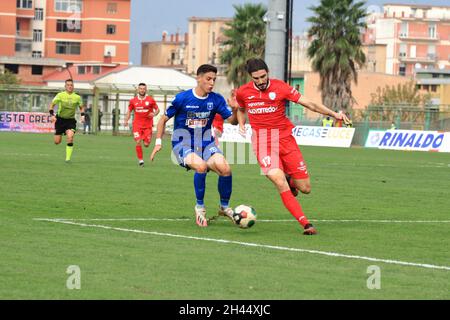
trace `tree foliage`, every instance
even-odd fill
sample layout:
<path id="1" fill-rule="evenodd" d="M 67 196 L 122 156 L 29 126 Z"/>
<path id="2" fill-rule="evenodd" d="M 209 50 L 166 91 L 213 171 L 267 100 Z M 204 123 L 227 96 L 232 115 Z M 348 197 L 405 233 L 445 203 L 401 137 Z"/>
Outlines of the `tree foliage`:
<path id="1" fill-rule="evenodd" d="M 354 3 L 353 0 L 321 0 L 319 5 L 309 8 L 316 14 L 306 20 L 312 24 L 307 34 L 313 39 L 308 50 L 308 55 L 312 62 L 313 70 L 320 74 L 320 86 L 323 104 L 332 109 L 339 110 L 350 111 L 355 101 L 352 95 L 351 86 L 353 81 L 357 84 L 357 68 L 362 66 L 366 60 L 365 56 L 362 50 L 362 45 L 360 33 L 362 29 L 366 28 L 365 18 L 367 15 L 364 9 L 365 2 L 363 1 Z"/>
<path id="2" fill-rule="evenodd" d="M 16 75 L 7 70 L 6 69 L 4 73 L 0 73 L 0 85 L 15 85 L 20 84 L 20 80 Z"/>
<path id="3" fill-rule="evenodd" d="M 251 58 L 263 58 L 265 49 L 266 26 L 263 18 L 267 11 L 266 7 L 262 4 L 248 4 L 242 5 L 233 5 L 236 11 L 232 22 L 227 24 L 229 28 L 224 31 L 224 35 L 228 38 L 224 43 L 226 48 L 221 55 L 221 63 L 227 65 L 226 73 L 228 82 L 237 87 L 250 80 L 245 69 L 246 61 Z"/>
<path id="4" fill-rule="evenodd" d="M 389 86 L 386 85 L 384 88 L 378 87 L 375 93 L 371 93 L 371 104 L 376 105 L 403 105 L 418 106 L 422 106 L 426 104 L 430 101 L 431 97 L 430 93 L 424 94 L 420 93 L 413 80 L 407 83 Z"/>

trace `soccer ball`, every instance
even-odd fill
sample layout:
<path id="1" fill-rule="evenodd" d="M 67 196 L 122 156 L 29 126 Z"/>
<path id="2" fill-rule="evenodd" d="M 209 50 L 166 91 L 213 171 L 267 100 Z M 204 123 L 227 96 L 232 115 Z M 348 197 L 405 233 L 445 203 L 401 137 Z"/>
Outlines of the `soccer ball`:
<path id="1" fill-rule="evenodd" d="M 235 223 L 241 228 L 249 228 L 253 226 L 255 224 L 257 215 L 255 210 L 251 206 L 243 205 L 238 205 L 234 210 L 233 218 Z"/>

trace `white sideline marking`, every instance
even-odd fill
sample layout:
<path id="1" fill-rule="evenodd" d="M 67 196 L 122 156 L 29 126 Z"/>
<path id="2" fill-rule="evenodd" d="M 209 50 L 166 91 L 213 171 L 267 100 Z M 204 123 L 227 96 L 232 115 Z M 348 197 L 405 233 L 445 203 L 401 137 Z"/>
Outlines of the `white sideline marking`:
<path id="1" fill-rule="evenodd" d="M 352 222 L 361 223 L 433 223 L 437 224 L 442 223 L 450 223 L 450 220 L 388 220 L 372 220 L 350 219 L 335 220 L 323 219 L 308 219 L 312 222 L 339 223 L 354 223 Z M 194 220 L 194 218 L 190 219 L 191 218 L 94 218 L 90 219 L 82 218 L 78 219 L 74 218 L 70 219 L 64 218 L 54 218 L 51 220 L 66 221 L 174 221 L 172 222 L 181 221 L 189 221 Z M 298 222 L 294 219 L 258 219 L 257 222 Z M 40 219 L 33 219 L 38 221 L 41 220 L 47 221 L 47 218 Z M 213 222 L 219 221 L 223 221 L 228 222 L 228 220 L 217 220 Z"/>
<path id="2" fill-rule="evenodd" d="M 126 232 L 145 234 L 177 238 L 223 243 L 228 244 L 234 244 L 243 246 L 264 248 L 284 251 L 301 252 L 343 258 L 365 260 L 373 262 L 379 262 L 398 265 L 418 267 L 432 269 L 437 269 L 450 271 L 450 266 L 441 266 L 429 264 L 414 263 L 394 260 L 386 259 L 382 259 L 362 256 L 342 254 L 338 253 L 314 250 L 267 245 L 254 243 L 242 242 L 230 240 L 201 237 L 181 235 L 168 233 L 130 229 L 90 224 L 78 223 L 65 220 L 45 219 L 33 219 L 36 220 L 57 223 L 80 226 L 90 228 L 96 228 Z"/>

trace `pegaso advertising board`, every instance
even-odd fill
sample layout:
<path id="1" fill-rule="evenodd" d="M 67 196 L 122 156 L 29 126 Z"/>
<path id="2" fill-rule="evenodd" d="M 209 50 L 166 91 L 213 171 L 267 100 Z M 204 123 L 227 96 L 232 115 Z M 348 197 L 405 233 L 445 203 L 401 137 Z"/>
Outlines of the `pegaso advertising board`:
<path id="1" fill-rule="evenodd" d="M 389 130 L 385 131 L 375 130 L 371 130 L 366 140 L 365 147 L 373 148 L 397 150 L 412 151 L 422 151 L 445 152 L 450 152 L 450 132 L 428 131 L 404 130 Z"/>
<path id="2" fill-rule="evenodd" d="M 355 128 L 316 127 L 318 126 L 297 126 L 292 130 L 292 134 L 299 145 L 321 146 L 349 148 L 351 144 L 355 132 Z M 246 124 L 246 134 L 245 138 L 240 135 L 238 130 L 238 126 L 234 126 L 230 124 L 224 124 L 224 131 L 220 141 L 229 142 L 245 142 L 250 143 L 251 141 L 252 130 L 250 125 Z"/>

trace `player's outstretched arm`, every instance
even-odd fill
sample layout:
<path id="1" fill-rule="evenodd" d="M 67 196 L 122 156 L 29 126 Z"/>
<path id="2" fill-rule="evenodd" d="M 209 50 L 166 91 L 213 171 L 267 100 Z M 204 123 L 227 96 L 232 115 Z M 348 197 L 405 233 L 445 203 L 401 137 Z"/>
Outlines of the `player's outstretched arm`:
<path id="1" fill-rule="evenodd" d="M 162 140 L 161 140 L 165 130 L 165 127 L 166 123 L 169 119 L 170 118 L 164 115 L 165 116 L 162 116 L 158 122 L 157 126 L 157 130 L 156 139 L 155 145 L 150 158 L 151 160 L 152 161 L 153 161 L 156 155 L 162 148 Z"/>
<path id="2" fill-rule="evenodd" d="M 315 112 L 320 113 L 324 115 L 330 116 L 338 120 L 343 120 L 345 124 L 348 124 L 350 121 L 347 116 L 343 113 L 339 113 L 335 112 L 323 105 L 324 104 L 314 102 L 304 96 L 301 96 L 298 101 L 298 104 L 300 104 L 312 111 Z"/>

